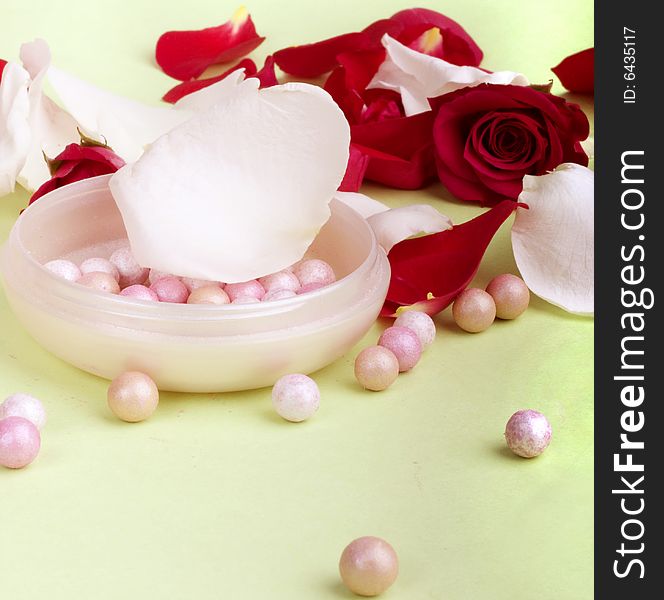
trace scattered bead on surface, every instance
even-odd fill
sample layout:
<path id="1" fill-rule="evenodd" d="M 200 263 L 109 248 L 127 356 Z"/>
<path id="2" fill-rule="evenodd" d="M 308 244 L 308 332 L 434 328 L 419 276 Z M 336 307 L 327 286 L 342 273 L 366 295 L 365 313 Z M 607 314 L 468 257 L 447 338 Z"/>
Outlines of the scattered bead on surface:
<path id="1" fill-rule="evenodd" d="M 434 341 L 436 334 L 436 327 L 432 318 L 424 312 L 412 310 L 408 310 L 401 313 L 394 322 L 394 326 L 405 327 L 412 330 L 418 337 L 423 349 L 427 347 Z"/>
<path id="2" fill-rule="evenodd" d="M 156 384 L 148 375 L 137 371 L 127 371 L 115 378 L 111 383 L 108 389 L 107 396 L 108 405 L 112 412 L 119 418 L 128 422 L 138 422 L 149 418 L 157 408 L 159 401 L 159 394 Z"/>
<path id="3" fill-rule="evenodd" d="M 386 329 L 380 337 L 377 344 L 384 347 L 392 351 L 398 360 L 400 372 L 404 372 L 413 368 L 418 362 L 422 353 L 422 346 L 416 333 L 405 327 L 392 326 Z"/>
<path id="4" fill-rule="evenodd" d="M 511 320 L 516 318 L 522 314 L 528 307 L 530 298 L 530 293 L 524 281 L 520 278 L 512 274 L 504 274 L 496 276 L 492 279 L 486 288 L 486 292 L 490 294 L 494 300 L 496 307 L 496 316 L 501 319 Z"/>
<path id="5" fill-rule="evenodd" d="M 320 401 L 320 394 L 317 384 L 308 376 L 301 374 L 291 374 L 281 377 L 274 385 L 272 391 L 272 403 L 277 414 L 286 420 L 293 422 L 300 422 L 306 420 L 315 414 L 319 407 Z"/>
<path id="6" fill-rule="evenodd" d="M 505 437 L 508 447 L 516 454 L 525 458 L 531 458 L 540 455 L 550 444 L 552 433 L 551 425 L 546 417 L 538 411 L 528 409 L 518 411 L 512 415 L 507 423 L 505 431 Z"/>
<path id="7" fill-rule="evenodd" d="M 479 288 L 468 288 L 461 293 L 454 302 L 452 309 L 453 317 L 457 325 L 462 329 L 471 333 L 476 333 L 484 331 L 494 322 L 496 314 L 496 308 L 495 303 L 491 295 Z"/>
<path id="8" fill-rule="evenodd" d="M 356 539 L 345 548 L 340 558 L 339 567 L 340 574 L 343 582 L 350 591 L 358 595 L 371 597 L 380 595 L 392 585 L 398 576 L 398 557 L 391 544 L 380 538 L 368 536 Z"/>
<path id="9" fill-rule="evenodd" d="M 383 346 L 377 346 L 366 347 L 358 355 L 355 360 L 354 369 L 355 376 L 358 382 L 366 389 L 374 391 L 381 391 L 387 389 L 396 379 L 399 373 L 399 361 L 393 352 L 389 349 Z"/>

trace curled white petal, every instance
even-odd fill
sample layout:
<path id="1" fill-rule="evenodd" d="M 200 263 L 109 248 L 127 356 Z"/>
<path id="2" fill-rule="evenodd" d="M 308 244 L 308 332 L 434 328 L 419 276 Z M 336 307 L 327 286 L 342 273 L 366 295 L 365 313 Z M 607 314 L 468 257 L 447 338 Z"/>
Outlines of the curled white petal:
<path id="1" fill-rule="evenodd" d="M 0 196 L 13 192 L 17 177 L 24 165 L 29 151 L 31 138 L 29 122 L 29 116 L 30 110 L 28 89 L 30 78 L 29 73 L 17 63 L 8 62 L 4 69 L 0 86 Z"/>
<path id="2" fill-rule="evenodd" d="M 282 269 L 300 259 L 330 215 L 329 203 L 343 177 L 348 159 L 350 136 L 349 126 L 342 112 L 328 94 L 319 87 L 292 82 L 258 91 L 256 79 L 249 79 L 235 88 L 234 94 L 191 118 L 154 142 L 136 163 L 123 167 L 110 179 L 111 190 L 122 214 L 133 251 L 139 263 L 160 270 L 194 278 L 230 282 L 244 281 Z"/>
<path id="3" fill-rule="evenodd" d="M 594 308 L 594 175 L 590 169 L 576 164 L 563 164 L 551 173 L 538 177 L 526 175 L 519 201 L 527 204 L 529 209 L 519 208 L 512 229 L 512 245 L 517 265 L 528 287 L 541 298 L 570 312 L 582 315 L 592 315 Z"/>
<path id="4" fill-rule="evenodd" d="M 29 86 L 29 99 L 30 105 L 29 124 L 31 132 L 31 143 L 27 158 L 18 178 L 19 183 L 28 190 L 35 190 L 51 176 L 43 154 L 51 158 L 57 156 L 67 144 L 79 142 L 76 121 L 66 112 L 43 93 L 43 85 L 46 74 L 50 66 L 51 57 L 49 48 L 44 40 L 38 39 L 22 45 L 20 55 L 23 65 L 33 78 Z"/>
<path id="5" fill-rule="evenodd" d="M 411 49 L 386 34 L 381 38 L 386 51 L 386 58 L 367 87 L 393 90 L 400 93 L 406 115 L 410 116 L 431 110 L 428 99 L 465 87 L 475 86 L 481 83 L 523 85 L 528 85 L 528 79 L 520 73 L 509 71 L 500 71 L 489 73 L 473 66 L 458 66 L 441 59 Z"/>
<path id="6" fill-rule="evenodd" d="M 429 205 L 422 204 L 413 205 L 395 208 L 372 215 L 367 220 L 375 233 L 378 243 L 388 252 L 396 244 L 414 235 L 436 233 L 452 228 L 452 222 L 450 218 L 442 214 Z"/>
<path id="7" fill-rule="evenodd" d="M 385 205 L 385 204 L 358 192 L 348 192 L 336 191 L 335 197 L 346 204 L 357 212 L 366 219 L 375 214 L 389 210 L 389 206 Z"/>

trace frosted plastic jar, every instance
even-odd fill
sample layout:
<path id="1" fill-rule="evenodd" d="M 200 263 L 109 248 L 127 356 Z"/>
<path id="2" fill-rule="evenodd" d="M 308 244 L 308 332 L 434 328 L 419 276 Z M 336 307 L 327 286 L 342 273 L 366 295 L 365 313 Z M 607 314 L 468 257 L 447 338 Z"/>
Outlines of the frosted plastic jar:
<path id="1" fill-rule="evenodd" d="M 310 373 L 327 365 L 343 355 L 365 334 L 377 317 L 386 295 L 389 282 L 389 263 L 366 221 L 351 208 L 334 199 L 331 216 L 306 255 L 321 258 L 332 264 L 339 281 L 329 286 L 297 297 L 257 304 L 213 306 L 141 302 L 98 292 L 61 279 L 42 267 L 46 261 L 61 257 L 77 262 L 89 256 L 108 256 L 127 239 L 124 224 L 108 188 L 109 175 L 84 180 L 53 191 L 25 210 L 16 222 L 0 255 L 0 269 L 7 298 L 17 318 L 40 344 L 55 355 L 81 369 L 109 379 L 128 369 L 148 372 L 162 390 L 198 392 L 233 391 L 272 385 L 281 375 L 292 372 Z"/>

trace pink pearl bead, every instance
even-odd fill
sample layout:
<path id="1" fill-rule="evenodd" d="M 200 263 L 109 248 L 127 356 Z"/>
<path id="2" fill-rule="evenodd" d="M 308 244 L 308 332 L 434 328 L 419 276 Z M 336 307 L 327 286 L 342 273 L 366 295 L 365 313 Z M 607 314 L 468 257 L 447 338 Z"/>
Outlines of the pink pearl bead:
<path id="1" fill-rule="evenodd" d="M 501 319 L 514 319 L 521 315 L 528 307 L 530 298 L 530 293 L 524 281 L 520 278 L 511 274 L 503 274 L 497 276 L 492 279 L 486 288 L 486 292 L 490 294 L 493 298 L 496 306 L 496 316 Z"/>
<path id="2" fill-rule="evenodd" d="M 336 281 L 336 276 L 331 266 L 325 261 L 317 259 L 308 259 L 297 263 L 294 267 L 294 273 L 302 286 L 306 286 L 310 284 L 319 284 L 323 286 L 329 285 Z"/>
<path id="3" fill-rule="evenodd" d="M 311 284 L 307 284 L 300 287 L 297 293 L 299 295 L 305 294 L 322 288 L 326 286 L 320 283 L 309 283 Z"/>
<path id="4" fill-rule="evenodd" d="M 377 596 L 386 591 L 394 582 L 398 575 L 398 557 L 392 546 L 381 538 L 368 536 L 356 539 L 345 548 L 340 558 L 339 569 L 342 580 L 348 589 L 355 594 L 370 597 Z"/>
<path id="5" fill-rule="evenodd" d="M 231 304 L 254 304 L 259 303 L 262 301 L 252 296 L 239 296 L 232 300 Z"/>
<path id="6" fill-rule="evenodd" d="M 152 290 L 144 285 L 136 284 L 127 287 L 120 292 L 120 295 L 126 297 L 140 300 L 157 302 L 159 299 L 156 293 Z"/>
<path id="7" fill-rule="evenodd" d="M 148 277 L 148 282 L 150 285 L 154 283 L 160 279 L 168 277 L 173 277 L 177 279 L 181 279 L 181 278 L 166 272 L 161 271 L 154 269 L 150 269 Z"/>
<path id="8" fill-rule="evenodd" d="M 117 282 L 119 282 L 120 276 L 117 268 L 107 259 L 95 257 L 87 259 L 81 263 L 80 268 L 82 275 L 85 275 L 90 273 L 99 272 L 106 273 L 112 275 Z"/>
<path id="9" fill-rule="evenodd" d="M 505 434 L 506 441 L 510 449 L 516 454 L 525 458 L 530 458 L 538 456 L 547 448 L 550 443 L 552 432 L 551 425 L 545 416 L 537 411 L 528 409 L 518 411 L 512 415 L 506 425 Z"/>
<path id="10" fill-rule="evenodd" d="M 378 344 L 392 351 L 398 360 L 400 372 L 404 372 L 413 368 L 420 359 L 422 351 L 422 346 L 416 334 L 408 328 L 392 326 L 385 330 L 379 339 Z"/>
<path id="11" fill-rule="evenodd" d="M 481 332 L 485 330 L 494 322 L 496 314 L 496 307 L 493 298 L 486 292 L 478 288 L 468 288 L 459 295 L 454 302 L 452 310 L 454 319 L 457 325 L 462 329 L 468 332 L 473 333 Z"/>
<path id="12" fill-rule="evenodd" d="M 271 274 L 261 278 L 258 280 L 261 284 L 267 293 L 274 290 L 289 290 L 295 292 L 297 292 L 301 286 L 299 280 L 292 271 L 283 270 L 276 273 Z"/>
<path id="13" fill-rule="evenodd" d="M 312 379 L 302 374 L 290 374 L 282 377 L 274 384 L 272 391 L 272 403 L 277 414 L 286 420 L 293 422 L 301 422 L 311 417 L 318 410 L 320 402 L 320 395 L 318 387 Z"/>
<path id="14" fill-rule="evenodd" d="M 40 433 L 36 426 L 27 419 L 17 416 L 11 416 L 0 420 L 0 465 L 8 468 L 17 469 L 25 467 L 33 461 L 39 453 L 41 442 Z"/>
<path id="15" fill-rule="evenodd" d="M 432 318 L 424 312 L 412 310 L 408 310 L 401 313 L 394 322 L 394 326 L 405 327 L 413 331 L 418 337 L 422 345 L 423 349 L 429 346 L 435 338 L 436 334 L 436 327 Z"/>
<path id="16" fill-rule="evenodd" d="M 60 277 L 68 281 L 75 282 L 80 278 L 82 274 L 78 266 L 69 260 L 61 259 L 55 259 L 44 264 L 45 268 Z"/>
<path id="17" fill-rule="evenodd" d="M 138 422 L 146 419 L 154 413 L 159 403 L 159 394 L 156 384 L 148 375 L 135 371 L 128 371 L 120 375 L 113 380 L 108 388 L 107 397 L 109 408 L 119 418 L 127 422 Z"/>
<path id="18" fill-rule="evenodd" d="M 224 289 L 232 301 L 239 297 L 253 297 L 260 301 L 265 294 L 265 290 L 261 284 L 256 280 L 249 280 L 251 281 L 236 283 L 228 283 Z"/>
<path id="19" fill-rule="evenodd" d="M 374 391 L 381 391 L 387 389 L 396 379 L 399 373 L 399 361 L 393 352 L 387 348 L 382 346 L 372 346 L 364 349 L 359 353 L 355 360 L 354 369 L 355 376 L 358 382 L 366 389 Z"/>
<path id="20" fill-rule="evenodd" d="M 172 276 L 170 277 L 164 277 L 159 279 L 152 284 L 150 288 L 158 297 L 159 301 L 170 303 L 184 303 L 188 300 L 189 293 L 185 285 L 177 278 Z"/>
<path id="21" fill-rule="evenodd" d="M 6 398 L 0 406 L 0 420 L 12 416 L 21 417 L 30 421 L 41 431 L 46 422 L 47 416 L 43 404 L 36 398 L 24 393 L 15 393 Z"/>
<path id="22" fill-rule="evenodd" d="M 298 295 L 294 291 L 286 289 L 272 289 L 265 294 L 262 299 L 263 302 L 268 301 L 279 300 L 287 298 L 295 297 Z"/>
<path id="23" fill-rule="evenodd" d="M 91 272 L 83 275 L 78 279 L 77 283 L 89 288 L 96 290 L 113 294 L 119 294 L 120 288 L 116 280 L 110 273 L 98 272 Z"/>
<path id="24" fill-rule="evenodd" d="M 116 268 L 119 274 L 119 282 L 122 287 L 126 287 L 139 284 L 143 284 L 147 279 L 149 274 L 149 269 L 138 264 L 129 247 L 122 247 L 111 254 L 109 260 Z"/>
<path id="25" fill-rule="evenodd" d="M 223 289 L 225 284 L 221 283 L 221 282 L 205 280 L 192 278 L 182 277 L 181 280 L 190 292 L 192 292 L 202 287 L 206 287 L 214 285 Z"/>
<path id="26" fill-rule="evenodd" d="M 197 288 L 193 291 L 192 291 L 187 300 L 187 304 L 206 304 L 221 305 L 230 303 L 230 299 L 226 292 L 217 285 L 213 285 L 215 284 Z"/>

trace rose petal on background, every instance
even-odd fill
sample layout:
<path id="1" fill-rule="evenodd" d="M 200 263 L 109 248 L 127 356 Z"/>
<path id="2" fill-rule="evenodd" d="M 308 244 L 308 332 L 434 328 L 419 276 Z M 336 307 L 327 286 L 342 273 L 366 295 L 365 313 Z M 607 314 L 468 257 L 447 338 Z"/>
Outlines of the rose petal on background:
<path id="1" fill-rule="evenodd" d="M 5 63 L 0 83 L 0 197 L 14 191 L 16 179 L 24 165 L 29 151 L 31 140 L 29 121 L 30 107 L 28 91 L 30 80 L 29 73 L 17 63 Z"/>
<path id="2" fill-rule="evenodd" d="M 267 56 L 261 69 L 251 76 L 259 79 L 261 88 L 271 87 L 279 84 L 275 71 L 275 60 L 273 55 Z"/>
<path id="3" fill-rule="evenodd" d="M 62 104 L 86 132 L 103 136 L 116 153 L 128 162 L 133 162 L 143 153 L 144 147 L 174 127 L 190 118 L 192 113 L 186 110 L 174 110 L 169 107 L 161 107 L 150 106 L 104 90 L 51 66 L 48 72 L 48 79 Z M 206 90 L 202 90 L 193 95 L 199 94 Z"/>
<path id="4" fill-rule="evenodd" d="M 317 77 L 331 70 L 338 64 L 337 55 L 346 52 L 352 52 L 365 49 L 372 45 L 372 38 L 361 32 L 354 32 L 337 36 L 314 43 L 288 47 L 277 51 L 273 56 L 276 63 L 282 71 L 294 76 L 308 78 Z"/>
<path id="5" fill-rule="evenodd" d="M 346 204 L 357 212 L 366 219 L 373 215 L 389 210 L 389 207 L 383 203 L 361 193 L 337 191 L 335 197 Z"/>
<path id="6" fill-rule="evenodd" d="M 352 192 L 357 192 L 360 188 L 364 178 L 369 162 L 369 157 L 353 144 L 351 142 L 348 164 L 344 177 L 339 187 L 339 191 Z"/>
<path id="7" fill-rule="evenodd" d="M 206 110 L 218 102 L 226 101 L 235 96 L 239 87 L 248 86 L 253 89 L 254 83 L 245 83 L 245 73 L 241 70 L 234 70 L 221 80 L 206 87 L 191 93 L 183 97 L 174 104 L 173 108 L 178 112 L 184 112 L 183 121 L 194 115 L 194 113 Z"/>
<path id="8" fill-rule="evenodd" d="M 367 86 L 370 89 L 386 89 L 398 92 L 401 96 L 406 116 L 408 116 L 431 110 L 428 98 L 439 96 L 461 88 L 474 86 L 484 83 L 525 86 L 529 84 L 527 78 L 522 74 L 510 71 L 487 72 L 473 66 L 458 66 L 439 58 L 425 54 L 411 49 L 386 34 L 383 38 L 382 42 L 387 52 L 385 60 Z"/>
<path id="9" fill-rule="evenodd" d="M 222 80 L 236 70 L 243 69 L 245 76 L 247 77 L 255 75 L 257 70 L 254 61 L 250 59 L 243 59 L 232 67 L 218 76 L 202 79 L 185 81 L 171 88 L 162 98 L 165 102 L 171 103 L 175 103 L 183 97 L 189 94 L 209 86 Z"/>
<path id="10" fill-rule="evenodd" d="M 4 69 L 7 64 L 7 61 L 2 59 L 0 59 L 0 82 L 2 81 L 2 77 Z"/>
<path id="11" fill-rule="evenodd" d="M 442 214 L 430 205 L 422 204 L 413 205 L 395 208 L 375 214 L 366 219 L 372 228 L 378 242 L 387 253 L 394 245 L 412 236 L 424 233 L 429 234 L 437 233 L 452 228 L 452 222 L 450 218 Z"/>
<path id="12" fill-rule="evenodd" d="M 43 156 L 52 157 L 58 155 L 69 144 L 79 141 L 78 124 L 74 118 L 43 93 L 43 84 L 51 63 L 51 54 L 47 43 L 40 38 L 21 46 L 20 57 L 26 70 L 30 73 L 32 80 L 29 87 L 31 144 L 25 163 L 18 177 L 18 182 L 27 190 L 34 190 L 50 179 L 51 174 Z"/>
<path id="13" fill-rule="evenodd" d="M 156 44 L 156 61 L 166 74 L 183 81 L 198 77 L 210 66 L 214 64 L 234 61 L 246 55 L 260 45 L 265 38 L 258 35 L 251 17 L 245 7 L 240 7 L 228 22 L 221 25 L 200 30 L 178 31 L 170 31 L 161 35 Z"/>
<path id="14" fill-rule="evenodd" d="M 578 93 L 586 93 L 590 94 L 594 93 L 594 48 L 590 48 L 568 56 L 556 66 L 551 69 L 556 75 L 567 90 Z"/>
<path id="15" fill-rule="evenodd" d="M 258 80 L 250 78 L 236 88 L 232 96 L 193 117 L 153 143 L 136 163 L 123 167 L 110 180 L 111 190 L 124 219 L 132 249 L 139 263 L 159 270 L 199 279 L 239 282 L 277 271 L 299 260 L 329 217 L 329 204 L 342 179 L 348 160 L 350 137 L 348 124 L 342 112 L 327 93 L 319 87 L 300 83 L 290 83 L 258 90 Z"/>
<path id="16" fill-rule="evenodd" d="M 478 270 L 482 258 L 493 236 L 518 205 L 514 201 L 504 200 L 488 211 L 471 220 L 439 233 L 405 240 L 395 245 L 388 254 L 392 272 L 387 298 L 381 314 L 385 316 L 395 316 L 400 307 L 409 307 L 416 305 L 418 309 L 433 315 L 447 307 L 461 291 L 468 286 Z"/>
<path id="17" fill-rule="evenodd" d="M 389 19 L 393 23 L 397 23 L 405 29 L 401 34 L 395 35 L 388 31 L 382 33 L 388 33 L 406 45 L 412 45 L 416 51 L 421 48 L 421 42 L 418 38 L 424 33 L 434 27 L 438 28 L 442 39 L 442 44 L 433 47 L 432 50 L 440 52 L 437 56 L 457 65 L 466 65 L 477 66 L 481 63 L 483 56 L 482 51 L 472 38 L 458 22 L 436 11 L 422 8 L 412 8 L 397 12 Z M 409 40 L 409 34 L 414 37 Z"/>
<path id="18" fill-rule="evenodd" d="M 512 231 L 512 244 L 517 266 L 525 282 L 532 291 L 545 300 L 570 312 L 583 315 L 592 315 L 594 308 L 594 173 L 589 169 L 576 163 L 562 164 L 554 172 L 540 176 L 526 176 L 519 200 L 527 204 L 528 210 L 518 209 Z"/>

